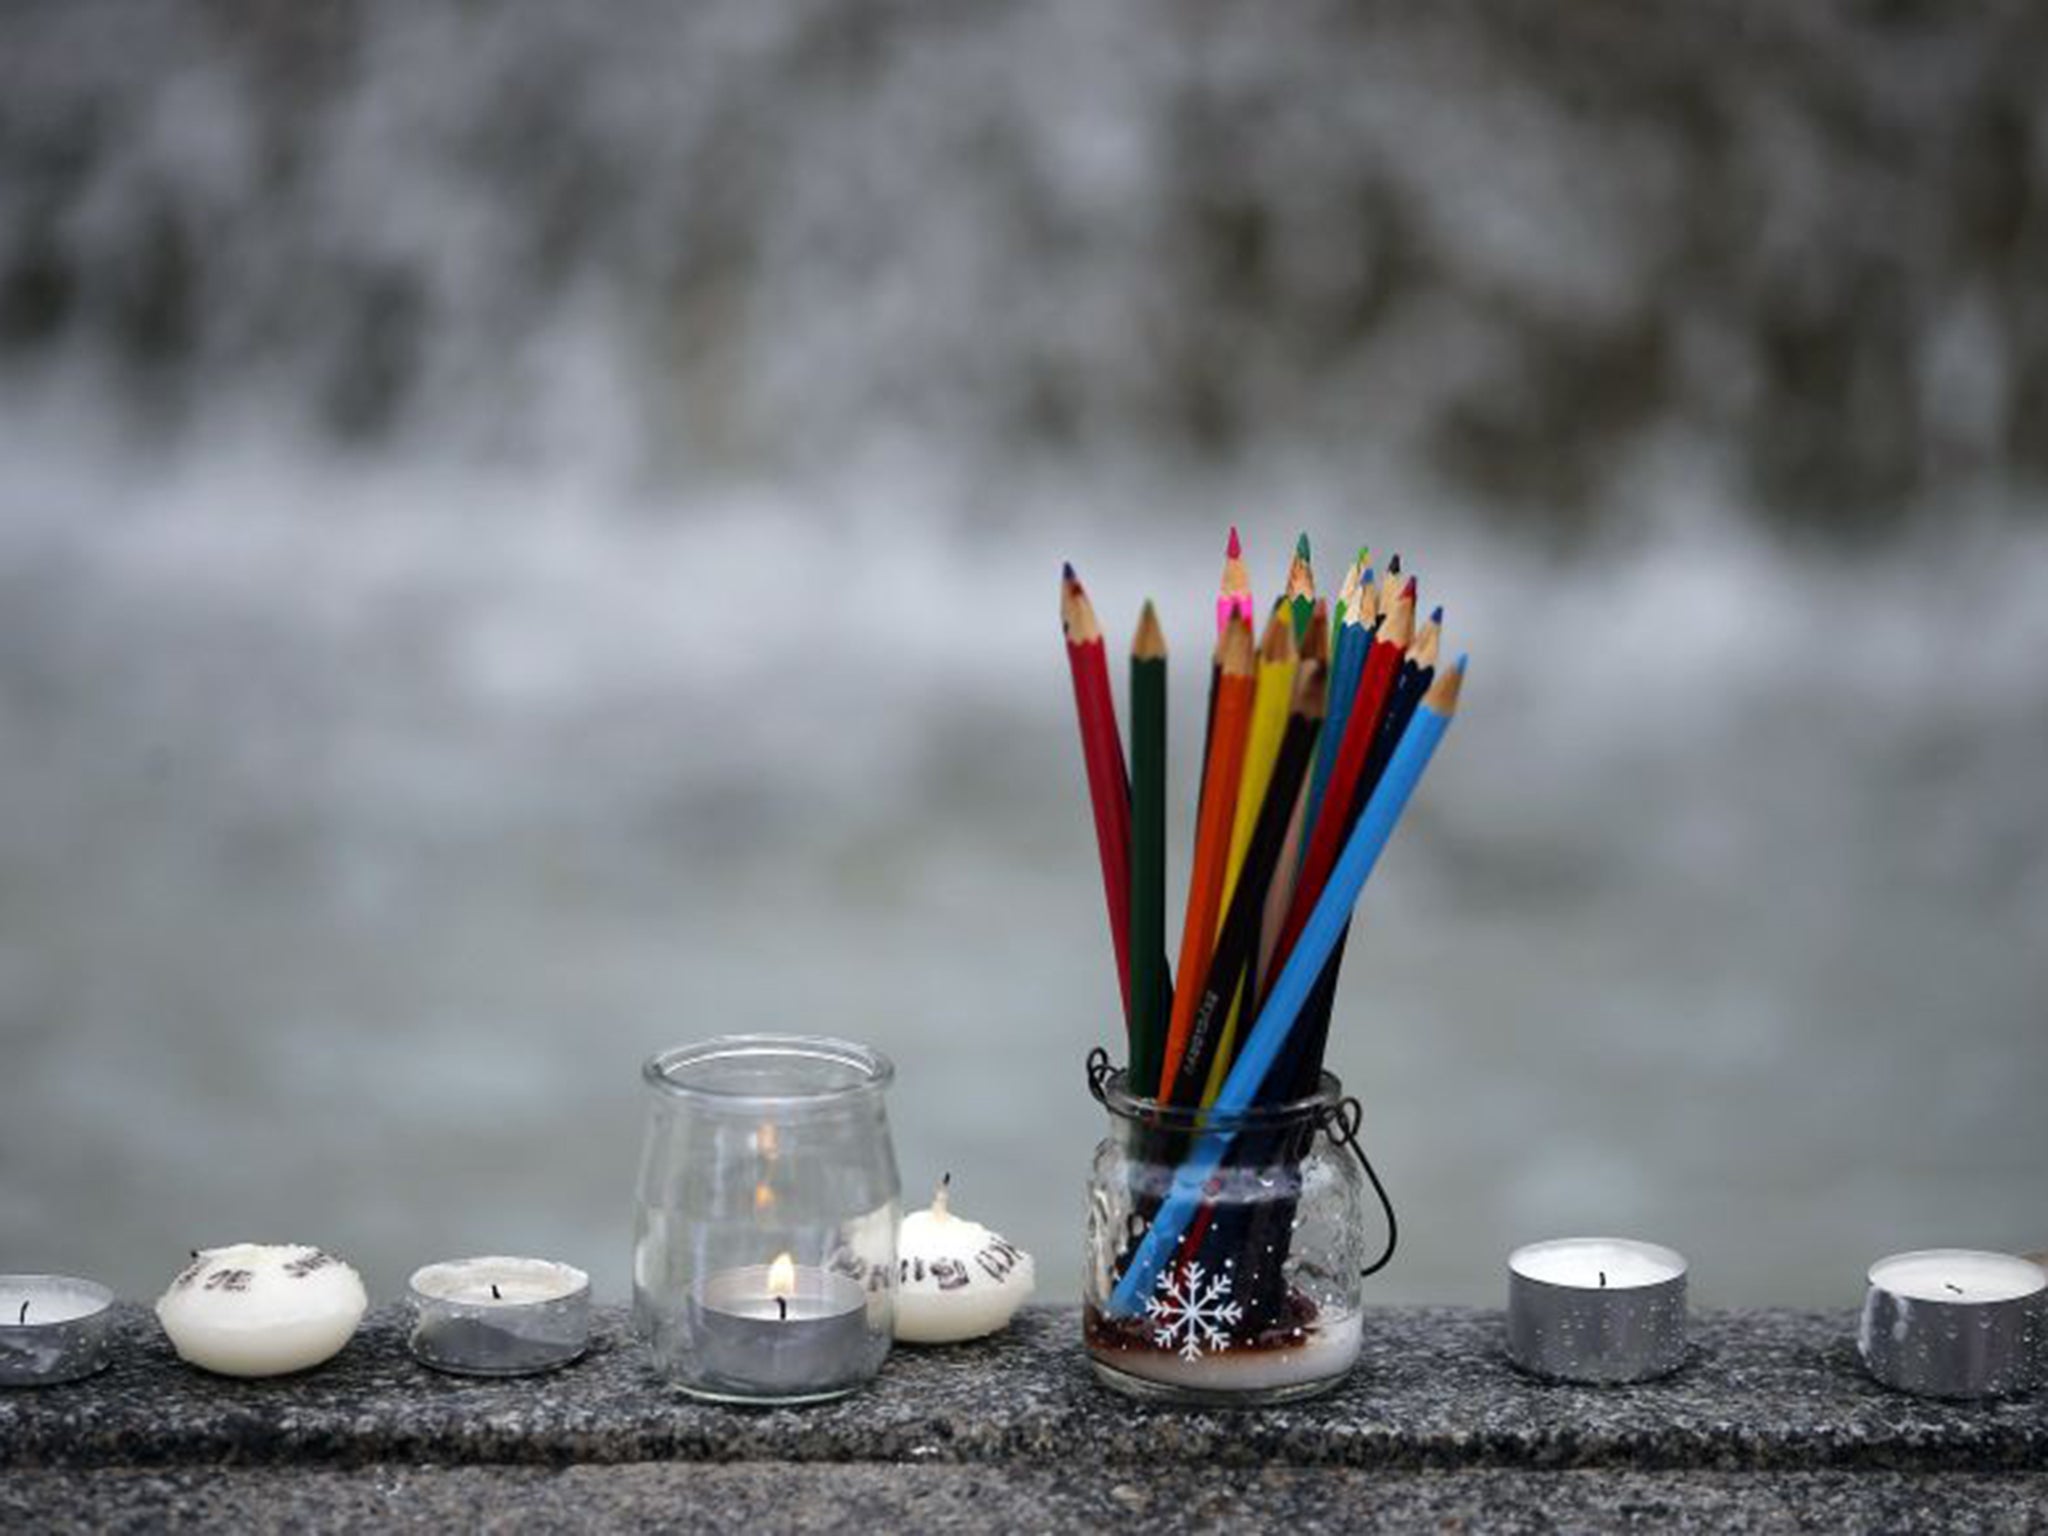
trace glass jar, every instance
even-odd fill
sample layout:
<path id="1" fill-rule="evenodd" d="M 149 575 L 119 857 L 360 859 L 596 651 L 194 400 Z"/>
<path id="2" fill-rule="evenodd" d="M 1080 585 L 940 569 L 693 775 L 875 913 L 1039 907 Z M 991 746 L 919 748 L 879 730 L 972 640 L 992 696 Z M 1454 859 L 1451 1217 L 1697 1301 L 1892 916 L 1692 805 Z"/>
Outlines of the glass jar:
<path id="1" fill-rule="evenodd" d="M 867 1046 L 830 1038 L 759 1035 L 724 1037 L 663 1052 L 647 1061 L 642 1073 L 650 1093 L 636 1204 L 633 1317 L 663 1375 L 693 1395 L 720 1401 L 785 1404 L 841 1397 L 874 1377 L 891 1347 L 900 1189 L 883 1098 L 894 1067 Z"/>
<path id="2" fill-rule="evenodd" d="M 1391 1206 L 1356 1141 L 1357 1106 L 1327 1072 L 1309 1098 L 1232 1114 L 1164 1106 L 1129 1093 L 1124 1072 L 1108 1070 L 1106 1059 L 1091 1065 L 1091 1087 L 1110 1115 L 1109 1135 L 1097 1148 L 1091 1175 L 1084 1301 L 1084 1334 L 1095 1372 L 1104 1384 L 1141 1399 L 1195 1404 L 1254 1406 L 1312 1396 L 1340 1384 L 1358 1357 L 1362 1341 L 1362 1281 L 1391 1258 L 1396 1232 Z M 1376 1260 L 1366 1261 L 1367 1187 L 1377 1193 L 1386 1218 L 1386 1247 Z M 1182 1165 L 1201 1152 L 1215 1159 L 1213 1173 L 1193 1184 Z M 1146 1245 L 1156 1220 L 1163 1223 L 1163 1238 Z"/>

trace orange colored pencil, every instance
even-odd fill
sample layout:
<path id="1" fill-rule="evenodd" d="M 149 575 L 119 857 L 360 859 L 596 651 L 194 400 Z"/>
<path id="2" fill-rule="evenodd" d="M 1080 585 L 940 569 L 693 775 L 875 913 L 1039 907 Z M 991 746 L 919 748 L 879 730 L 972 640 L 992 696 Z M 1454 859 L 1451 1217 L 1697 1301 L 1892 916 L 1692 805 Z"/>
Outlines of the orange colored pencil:
<path id="1" fill-rule="evenodd" d="M 1242 764 L 1255 687 L 1255 656 L 1251 626 L 1241 618 L 1231 617 L 1219 644 L 1217 682 L 1180 955 L 1175 974 L 1184 978 L 1206 977 L 1215 939 Z M 1159 1097 L 1166 1098 L 1184 1053 L 1201 987 L 1197 980 L 1176 989 L 1158 1088 Z"/>

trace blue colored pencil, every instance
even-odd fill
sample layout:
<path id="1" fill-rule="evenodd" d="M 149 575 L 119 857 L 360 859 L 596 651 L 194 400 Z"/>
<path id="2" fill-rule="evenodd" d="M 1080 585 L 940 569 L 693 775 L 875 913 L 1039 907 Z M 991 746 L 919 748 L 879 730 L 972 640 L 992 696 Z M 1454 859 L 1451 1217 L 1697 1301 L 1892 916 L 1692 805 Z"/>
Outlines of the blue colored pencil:
<path id="1" fill-rule="evenodd" d="M 1465 668 L 1462 656 L 1454 668 L 1439 676 L 1412 721 L 1351 836 L 1212 1107 L 1216 1116 L 1239 1115 L 1252 1104 L 1328 957 L 1349 922 L 1351 912 L 1454 714 Z M 1234 1137 L 1227 1131 L 1205 1132 L 1176 1172 L 1172 1188 L 1113 1293 L 1109 1310 L 1115 1315 L 1137 1316 L 1204 1198 L 1204 1186 L 1219 1166 Z"/>
<path id="2" fill-rule="evenodd" d="M 1347 621 L 1339 628 L 1337 648 L 1331 666 L 1327 716 L 1311 774 L 1303 822 L 1304 829 L 1314 827 L 1347 722 L 1361 672 L 1374 635 L 1371 624 Z M 1304 835 L 1299 853 L 1305 858 L 1308 839 Z"/>

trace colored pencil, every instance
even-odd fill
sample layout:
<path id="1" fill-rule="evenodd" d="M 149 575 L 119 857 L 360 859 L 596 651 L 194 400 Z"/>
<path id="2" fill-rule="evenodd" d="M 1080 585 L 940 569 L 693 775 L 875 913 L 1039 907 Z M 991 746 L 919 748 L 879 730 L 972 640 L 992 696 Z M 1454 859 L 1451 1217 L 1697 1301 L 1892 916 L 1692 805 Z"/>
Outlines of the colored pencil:
<path id="1" fill-rule="evenodd" d="M 1326 662 L 1320 658 L 1297 671 L 1297 690 L 1282 751 L 1269 785 L 1259 834 L 1255 838 L 1235 900 L 1244 913 L 1241 980 L 1230 988 L 1223 1026 L 1199 1103 L 1212 1104 L 1235 1056 L 1244 1023 L 1253 1017 L 1259 994 L 1258 964 L 1272 887 L 1279 882 L 1288 828 L 1293 825 L 1327 701 Z"/>
<path id="2" fill-rule="evenodd" d="M 1094 610 L 1071 563 L 1063 569 L 1061 609 L 1112 937 L 1120 992 L 1125 1008 L 1127 1033 L 1130 1025 L 1129 904 L 1130 803 L 1128 779 L 1111 695 L 1103 637 Z"/>
<path id="3" fill-rule="evenodd" d="M 1240 1114 L 1252 1104 L 1296 1022 L 1298 1013 L 1455 714 L 1465 668 L 1462 657 L 1455 667 L 1437 679 L 1404 736 L 1395 757 L 1347 841 L 1311 916 L 1212 1106 L 1219 1116 Z M 1113 1293 L 1108 1311 L 1128 1317 L 1142 1310 L 1159 1273 L 1172 1258 L 1204 1198 L 1204 1190 L 1234 1138 L 1230 1132 L 1212 1131 L 1202 1134 L 1175 1174 L 1170 1194 L 1156 1214 Z"/>
<path id="4" fill-rule="evenodd" d="M 1377 621 L 1377 601 L 1369 569 L 1356 589 L 1350 618 L 1339 630 L 1330 681 L 1331 699 L 1307 793 L 1305 820 L 1310 829 L 1315 825 L 1347 723 L 1358 679 L 1373 639 Z M 1305 839 L 1299 856 L 1306 857 Z"/>
<path id="5" fill-rule="evenodd" d="M 1300 871 L 1289 915 L 1275 950 L 1273 966 L 1283 965 L 1321 894 L 1322 888 L 1364 801 L 1359 787 L 1402 661 L 1412 637 L 1413 609 L 1404 599 L 1396 602 L 1391 615 L 1383 622 L 1360 671 L 1345 730 L 1318 815 L 1309 832 L 1309 847 Z"/>
<path id="6" fill-rule="evenodd" d="M 1259 811 L 1243 869 L 1199 988 L 1190 979 L 1181 990 L 1198 992 L 1170 1086 L 1163 1097 L 1174 1104 L 1193 1105 L 1204 1102 L 1216 1063 L 1227 1059 L 1233 1047 L 1237 1009 L 1257 948 L 1266 887 L 1280 855 L 1289 818 L 1310 758 L 1324 708 L 1323 663 L 1314 660 L 1297 667 L 1283 741 Z"/>
<path id="7" fill-rule="evenodd" d="M 1333 634 L 1341 628 L 1348 615 L 1356 611 L 1358 593 L 1362 584 L 1368 584 L 1372 580 L 1369 564 L 1370 553 L 1368 546 L 1361 546 L 1354 561 L 1348 568 L 1330 616 Z"/>
<path id="8" fill-rule="evenodd" d="M 1165 912 L 1168 668 L 1165 638 L 1152 602 L 1145 602 L 1132 646 L 1130 665 L 1131 744 L 1130 971 L 1129 1020 L 1131 1081 L 1141 1083 L 1155 1082 L 1163 1049 L 1171 985 L 1165 970 L 1166 919 Z"/>
<path id="9" fill-rule="evenodd" d="M 1177 1071 L 1203 978 L 1207 975 L 1223 896 L 1223 880 L 1255 687 L 1255 662 L 1250 627 L 1241 619 L 1231 619 L 1220 644 L 1219 679 L 1207 753 L 1181 946 L 1175 973 L 1185 980 L 1175 993 L 1158 1084 L 1159 1097 L 1166 1096 Z"/>
<path id="10" fill-rule="evenodd" d="M 1333 1013 L 1336 988 L 1349 933 L 1348 926 L 1339 937 L 1302 1011 L 1300 1021 L 1266 1087 L 1276 1101 L 1288 1101 L 1312 1090 L 1321 1072 Z M 1419 632 L 1404 657 L 1357 791 L 1360 801 L 1370 799 L 1424 697 L 1433 684 L 1440 637 L 1442 611 L 1440 607 Z"/>
<path id="11" fill-rule="evenodd" d="M 1297 646 L 1304 641 L 1315 603 L 1316 591 L 1308 536 L 1304 531 L 1298 537 L 1283 591 L 1283 598 L 1289 605 Z"/>
<path id="12" fill-rule="evenodd" d="M 1216 623 L 1219 640 L 1223 638 L 1231 618 L 1239 618 L 1249 626 L 1257 626 L 1248 571 L 1242 558 L 1242 548 L 1237 528 L 1233 525 L 1229 530 L 1224 563 L 1216 606 Z"/>
<path id="13" fill-rule="evenodd" d="M 1252 718 L 1243 758 L 1221 898 L 1222 907 L 1227 909 L 1236 891 L 1242 866 L 1286 729 L 1299 659 L 1289 613 L 1277 609 L 1269 620 L 1260 646 Z"/>
<path id="14" fill-rule="evenodd" d="M 1250 970 L 1246 993 L 1246 1007 L 1255 1007 L 1262 993 L 1262 985 L 1288 911 L 1305 844 L 1309 802 L 1310 775 L 1305 773 L 1295 796 L 1279 858 L 1268 883 L 1261 913 L 1259 955 Z M 1329 727 L 1328 709 L 1336 702 L 1335 681 L 1331 674 L 1331 631 L 1326 621 L 1325 605 L 1318 601 L 1302 653 L 1302 668 L 1316 662 L 1321 679 L 1323 722 L 1318 730 L 1310 773 L 1322 759 L 1325 734 Z"/>

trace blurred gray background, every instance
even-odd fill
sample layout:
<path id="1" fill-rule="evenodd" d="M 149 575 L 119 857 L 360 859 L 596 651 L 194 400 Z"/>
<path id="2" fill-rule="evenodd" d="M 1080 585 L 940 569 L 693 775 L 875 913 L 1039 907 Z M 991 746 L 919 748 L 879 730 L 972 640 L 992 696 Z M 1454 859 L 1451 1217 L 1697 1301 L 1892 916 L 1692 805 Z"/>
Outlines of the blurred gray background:
<path id="1" fill-rule="evenodd" d="M 79 1270 L 152 1296 L 192 1246 L 255 1237 L 329 1244 L 389 1295 L 419 1261 L 485 1249 L 568 1257 L 624 1294 L 641 1057 L 664 1044 L 734 1029 L 836 1030 L 887 1049 L 907 1194 L 952 1170 L 960 1206 L 1036 1250 L 1048 1294 L 1076 1293 L 1084 1169 L 1102 1117 L 1083 1089 L 1083 1054 L 1121 1029 L 1055 611 L 1059 562 L 1077 562 L 1120 645 L 1145 595 L 1160 599 L 1177 656 L 1177 796 L 1189 808 L 1213 586 L 1225 525 L 1241 524 L 1262 596 L 1306 528 L 1330 582 L 1357 543 L 1402 552 L 1475 664 L 1463 717 L 1368 895 L 1346 969 L 1334 1055 L 1407 1221 L 1377 1299 L 1496 1301 L 1511 1243 L 1583 1230 L 1678 1244 L 1708 1302 L 1847 1303 L 1869 1258 L 1907 1246 L 2048 1244 L 2040 1174 L 2048 1035 L 2048 22 L 2027 8 L 1866 5 L 1237 6 L 1134 3 L 299 4 L 297 0 L 49 0 L 0 9 L 0 1266 Z"/>

